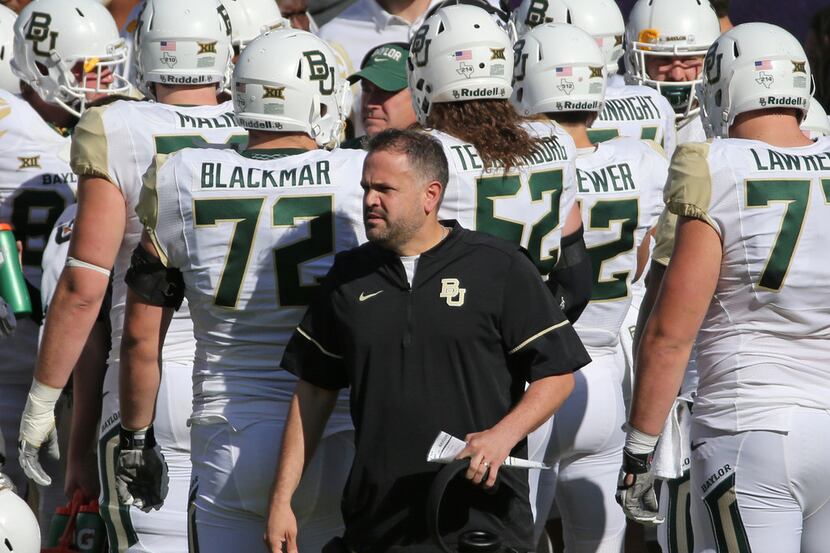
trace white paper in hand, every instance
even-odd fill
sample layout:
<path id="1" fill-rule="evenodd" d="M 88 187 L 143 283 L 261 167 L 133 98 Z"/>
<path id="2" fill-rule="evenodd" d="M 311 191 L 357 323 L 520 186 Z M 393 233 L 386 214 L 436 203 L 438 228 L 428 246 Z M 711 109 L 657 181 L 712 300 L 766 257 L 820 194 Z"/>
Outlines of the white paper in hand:
<path id="1" fill-rule="evenodd" d="M 440 431 L 428 452 L 427 461 L 446 464 L 455 460 L 457 456 L 467 445 L 464 441 L 445 432 Z M 550 469 L 551 467 L 543 463 L 512 457 L 507 457 L 501 466 L 508 467 L 530 469 Z"/>

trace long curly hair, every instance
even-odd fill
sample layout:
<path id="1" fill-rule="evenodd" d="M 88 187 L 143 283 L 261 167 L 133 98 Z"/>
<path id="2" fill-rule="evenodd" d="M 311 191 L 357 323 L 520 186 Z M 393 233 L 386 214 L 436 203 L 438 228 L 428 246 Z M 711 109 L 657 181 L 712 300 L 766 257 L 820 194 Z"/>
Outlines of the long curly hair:
<path id="1" fill-rule="evenodd" d="M 461 102 L 433 104 L 427 123 L 430 128 L 434 128 L 475 146 L 486 170 L 500 166 L 506 171 L 524 163 L 524 158 L 531 156 L 538 141 L 529 134 L 522 125 L 525 119 L 516 112 L 507 100 L 473 100 Z"/>

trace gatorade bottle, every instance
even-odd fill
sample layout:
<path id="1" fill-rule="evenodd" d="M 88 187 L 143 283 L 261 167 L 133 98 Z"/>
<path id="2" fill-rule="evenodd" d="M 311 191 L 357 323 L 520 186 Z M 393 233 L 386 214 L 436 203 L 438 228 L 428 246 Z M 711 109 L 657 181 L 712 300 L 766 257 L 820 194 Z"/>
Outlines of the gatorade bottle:
<path id="1" fill-rule="evenodd" d="M 78 550 L 84 552 L 99 553 L 103 551 L 106 543 L 106 531 L 103 520 L 99 514 L 99 510 L 97 501 L 92 501 L 88 504 L 80 508 L 76 519 L 75 536 L 75 544 Z"/>
<path id="2" fill-rule="evenodd" d="M 0 223 L 0 295 L 9 305 L 15 315 L 26 315 L 31 314 L 32 310 L 30 298 L 20 263 L 15 239 L 11 225 Z"/>
<path id="3" fill-rule="evenodd" d="M 69 506 L 66 506 L 57 508 L 49 526 L 47 541 L 47 547 L 57 547 L 69 521 L 71 510 Z"/>

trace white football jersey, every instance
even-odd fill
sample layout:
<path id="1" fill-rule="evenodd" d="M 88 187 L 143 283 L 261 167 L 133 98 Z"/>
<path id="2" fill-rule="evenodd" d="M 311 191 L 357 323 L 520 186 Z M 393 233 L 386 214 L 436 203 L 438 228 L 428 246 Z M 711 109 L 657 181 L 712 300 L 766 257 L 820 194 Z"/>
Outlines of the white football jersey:
<path id="1" fill-rule="evenodd" d="M 687 120 L 681 125 L 677 127 L 677 145 L 693 142 L 706 142 L 707 138 L 703 123 L 699 114 L 698 115 Z"/>
<path id="2" fill-rule="evenodd" d="M 233 151 L 187 149 L 165 160 L 159 156 L 155 172 L 148 172 L 138 211 L 164 263 L 182 271 L 196 338 L 196 357 L 194 365 L 194 420 L 211 420 L 218 415 L 237 425 L 261 418 L 273 401 L 290 401 L 297 378 L 280 367 L 283 350 L 302 317 L 321 278 L 327 274 L 337 252 L 352 248 L 365 241 L 362 211 L 362 190 L 359 184 L 365 152 L 358 150 L 315 151 L 289 150 L 252 150 L 239 154 Z"/>
<path id="3" fill-rule="evenodd" d="M 70 139 L 60 134 L 42 118 L 25 100 L 4 90 L 0 90 L 0 222 L 7 222 L 13 225 L 17 239 L 23 243 L 23 270 L 28 281 L 36 287 L 40 286 L 43 251 L 54 223 L 67 206 L 74 202 L 77 180 L 69 165 Z"/>
<path id="4" fill-rule="evenodd" d="M 525 164 L 510 169 L 505 176 L 500 166 L 485 170 L 475 147 L 443 132 L 432 130 L 431 135 L 442 143 L 449 163 L 449 181 L 439 213 L 440 219 L 456 219 L 462 227 L 494 235 L 525 247 L 542 275 L 547 276 L 557 261 L 563 224 L 575 201 L 575 164 L 576 150 L 573 140 L 561 127 L 552 123 L 533 122 L 525 124 L 528 131 L 539 139 L 539 147 Z"/>
<path id="5" fill-rule="evenodd" d="M 625 136 L 638 139 L 652 140 L 662 147 L 670 159 L 678 142 L 675 129 L 675 114 L 668 100 L 653 88 L 639 85 L 628 85 L 620 74 L 608 77 L 604 107 L 599 117 L 588 131 L 591 142 L 597 143 L 619 136 Z"/>
<path id="6" fill-rule="evenodd" d="M 113 270 L 112 308 L 110 317 L 112 328 L 112 345 L 109 356 L 110 367 L 116 366 L 120 358 L 120 349 L 127 289 L 124 279 L 132 254 L 140 239 L 142 227 L 135 213 L 141 188 L 142 178 L 156 154 L 169 154 L 187 147 L 226 147 L 247 142 L 247 132 L 236 125 L 231 101 L 215 106 L 183 107 L 150 102 L 119 100 L 105 107 L 88 109 L 76 127 L 72 144 L 72 165 L 77 174 L 102 177 L 118 186 L 124 197 L 127 209 L 127 219 L 124 237 L 118 252 Z M 176 312 L 168 330 L 163 352 L 164 361 L 177 361 L 188 365 L 193 362 L 194 344 L 191 319 L 186 304 Z"/>
<path id="7" fill-rule="evenodd" d="M 57 219 L 48 239 L 44 252 L 42 263 L 41 300 L 45 314 L 56 290 L 59 279 L 65 265 L 71 237 L 77 211 L 77 204 L 71 204 Z"/>
<path id="8" fill-rule="evenodd" d="M 656 222 L 663 208 L 663 192 L 668 172 L 668 163 L 663 152 L 654 142 L 621 137 L 598 144 L 596 148 L 577 158 L 577 198 L 580 204 L 586 245 L 591 259 L 594 277 L 591 301 L 574 326 L 586 346 L 609 349 L 612 354 L 619 340 L 619 333 L 632 299 L 632 281 L 637 271 L 637 249 L 648 231 Z"/>
<path id="9" fill-rule="evenodd" d="M 830 294 L 824 284 L 830 280 L 830 264 L 826 260 L 826 240 L 830 233 L 830 138 L 823 138 L 813 145 L 795 148 L 778 148 L 759 141 L 736 139 L 717 139 L 710 143 L 681 145 L 672 160 L 667 205 L 674 214 L 703 220 L 717 232 L 722 242 L 723 256 L 717 288 L 698 335 L 697 344 L 698 393 L 693 410 L 695 419 L 711 427 L 731 431 L 762 430 L 785 431 L 789 429 L 788 411 L 793 405 L 829 410 L 828 363 L 830 356 Z"/>

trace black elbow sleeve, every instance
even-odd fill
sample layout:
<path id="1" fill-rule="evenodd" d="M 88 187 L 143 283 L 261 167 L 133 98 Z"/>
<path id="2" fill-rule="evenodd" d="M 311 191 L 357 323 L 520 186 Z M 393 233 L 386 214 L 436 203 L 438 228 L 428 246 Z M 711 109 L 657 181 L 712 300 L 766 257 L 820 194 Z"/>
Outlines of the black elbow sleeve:
<path id="1" fill-rule="evenodd" d="M 583 230 L 581 226 L 577 232 L 562 238 L 561 256 L 556 265 L 549 275 L 547 283 L 558 304 L 570 322 L 575 323 L 589 302 L 591 297 L 593 276 L 591 261 L 583 237 Z"/>
<path id="2" fill-rule="evenodd" d="M 139 244 L 132 253 L 131 265 L 125 277 L 125 281 L 132 291 L 150 305 L 172 308 L 178 310 L 182 303 L 184 296 L 184 282 L 180 270 L 165 267 L 159 259 L 148 252 Z"/>

